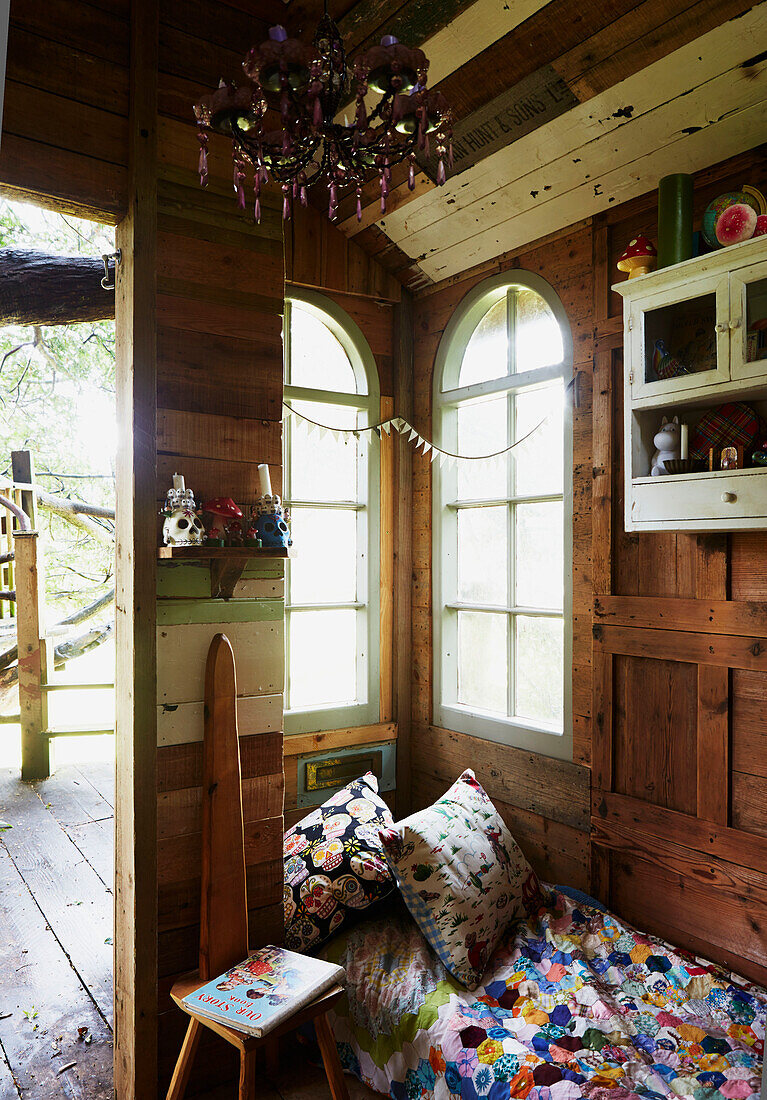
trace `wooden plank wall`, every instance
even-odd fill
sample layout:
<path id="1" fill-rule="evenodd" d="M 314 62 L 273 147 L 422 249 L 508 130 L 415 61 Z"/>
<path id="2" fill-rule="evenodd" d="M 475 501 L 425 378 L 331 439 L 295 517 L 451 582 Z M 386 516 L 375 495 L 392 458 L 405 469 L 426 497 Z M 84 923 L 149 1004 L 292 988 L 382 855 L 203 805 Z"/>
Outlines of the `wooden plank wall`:
<path id="1" fill-rule="evenodd" d="M 175 469 L 183 473 L 199 498 L 231 494 L 242 506 L 255 499 L 256 463 L 269 461 L 276 490 L 281 486 L 282 311 L 284 274 L 281 218 L 267 198 L 261 227 L 237 215 L 231 188 L 231 155 L 224 141 L 211 141 L 210 184 L 202 193 L 196 175 L 198 148 L 191 110 L 195 96 L 239 68 L 244 44 L 263 35 L 267 25 L 225 3 L 161 0 L 159 28 L 157 221 L 135 246 L 156 251 L 157 375 L 156 484 L 151 488 L 159 507 Z M 183 1019 L 166 996 L 173 975 L 196 965 L 199 893 L 198 859 L 201 708 L 205 653 L 210 638 L 220 628 L 231 635 L 239 665 L 244 776 L 249 819 L 248 861 L 253 942 L 278 939 L 281 934 L 282 733 L 281 706 L 283 667 L 281 570 L 246 577 L 228 608 L 210 599 L 207 570 L 160 568 L 157 641 L 158 779 L 157 893 L 159 1000 L 141 1007 L 142 1019 L 159 1013 L 161 1087 L 178 1052 Z M 117 224 L 124 215 L 128 196 L 128 136 L 131 3 L 127 0 L 53 0 L 42 8 L 13 0 L 0 180 L 5 193 Z"/>
<path id="2" fill-rule="evenodd" d="M 767 704 L 767 665 L 763 654 L 767 612 L 767 533 L 754 532 L 726 535 L 626 534 L 623 529 L 622 315 L 619 300 L 609 289 L 619 252 L 635 233 L 657 234 L 654 194 L 599 217 L 594 227 L 596 328 L 594 436 L 595 452 L 593 569 L 595 593 L 594 637 L 592 831 L 593 890 L 609 904 L 637 924 L 704 955 L 717 958 L 761 982 L 767 981 L 767 778 L 763 713 Z M 751 181 L 763 185 L 767 176 L 765 148 L 697 174 L 695 190 L 696 220 L 715 195 Z"/>
<path id="3" fill-rule="evenodd" d="M 239 215 L 233 196 L 231 145 L 222 139 L 210 142 L 208 186 L 201 190 L 197 173 L 198 147 L 191 106 L 200 89 L 215 87 L 221 74 L 237 73 L 243 48 L 266 27 L 229 5 L 162 0 L 160 14 L 157 266 L 157 498 L 159 507 L 175 471 L 182 472 L 199 501 L 230 495 L 246 513 L 258 494 L 257 463 L 268 462 L 275 492 L 281 493 L 282 318 L 284 295 L 282 220 L 275 193 L 264 195 L 262 222 L 256 227 L 251 211 Z M 185 1021 L 167 995 L 174 977 L 197 966 L 199 935 L 202 700 L 205 658 L 213 634 L 222 630 L 232 642 L 236 661 L 244 804 L 250 940 L 254 946 L 282 939 L 282 843 L 283 821 L 282 702 L 284 671 L 283 563 L 272 561 L 250 566 L 231 601 L 211 600 L 207 569 L 162 565 L 158 571 L 157 664 L 159 1079 L 163 1090 L 177 1056 Z M 213 1057 L 198 1056 L 197 1088 L 221 1074 L 220 1043 Z"/>
<path id="4" fill-rule="evenodd" d="M 4 191 L 76 213 L 116 223 L 124 212 L 127 196 L 130 9 L 129 0 L 113 0 L 94 6 L 82 0 L 54 0 L 42 5 L 13 0 L 11 4 L 2 146 L 0 153 L 0 178 Z"/>
<path id="5" fill-rule="evenodd" d="M 639 232 L 656 237 L 656 194 L 652 194 L 415 295 L 415 426 L 428 433 L 434 356 L 446 323 L 462 296 L 484 276 L 519 266 L 543 275 L 561 296 L 572 325 L 580 404 L 574 411 L 574 550 L 573 765 L 569 765 L 432 727 L 430 464 L 416 456 L 414 476 L 414 609 L 412 782 L 416 806 L 431 800 L 468 764 L 474 766 L 538 870 L 550 879 L 586 887 L 635 924 L 763 981 L 767 980 L 767 777 L 763 715 L 767 701 L 767 673 L 763 644 L 767 590 L 767 535 L 754 533 L 719 536 L 624 534 L 622 519 L 622 320 L 620 300 L 608 288 L 618 277 L 614 263 L 628 240 Z M 715 195 L 744 183 L 766 180 L 764 150 L 757 150 L 696 175 L 696 217 Z"/>

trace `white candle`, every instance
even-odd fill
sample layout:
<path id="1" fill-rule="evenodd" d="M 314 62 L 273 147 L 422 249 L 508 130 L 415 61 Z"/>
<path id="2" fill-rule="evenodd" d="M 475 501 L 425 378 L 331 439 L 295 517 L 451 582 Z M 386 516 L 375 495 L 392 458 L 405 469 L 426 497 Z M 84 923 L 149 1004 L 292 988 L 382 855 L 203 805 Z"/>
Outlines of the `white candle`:
<path id="1" fill-rule="evenodd" d="M 261 495 L 266 496 L 272 496 L 272 491 L 270 479 L 269 467 L 266 463 L 258 465 L 258 472 L 260 484 Z"/>
<path id="2" fill-rule="evenodd" d="M 174 473 L 173 478 L 173 487 L 175 490 L 179 490 L 183 491 L 185 488 L 185 481 L 183 476 L 176 473 Z"/>
<path id="3" fill-rule="evenodd" d="M 689 427 L 687 423 L 681 423 L 680 428 L 681 459 L 686 460 L 689 458 Z"/>

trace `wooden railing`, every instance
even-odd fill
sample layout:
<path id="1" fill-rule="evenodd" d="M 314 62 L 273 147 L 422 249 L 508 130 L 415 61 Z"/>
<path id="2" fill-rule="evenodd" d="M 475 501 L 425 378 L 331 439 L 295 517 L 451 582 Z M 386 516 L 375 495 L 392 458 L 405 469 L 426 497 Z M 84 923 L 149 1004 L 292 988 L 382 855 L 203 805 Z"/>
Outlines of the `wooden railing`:
<path id="1" fill-rule="evenodd" d="M 30 530 L 24 531 L 10 512 L 4 510 L 3 540 L 10 539 L 14 556 L 12 576 L 15 593 L 16 625 L 18 656 L 19 721 L 21 728 L 22 779 L 40 780 L 50 775 L 50 742 L 53 737 L 93 734 L 114 734 L 114 728 L 52 728 L 49 721 L 48 698 L 50 693 L 65 690 L 91 691 L 113 688 L 114 683 L 60 683 L 52 678 L 55 641 L 45 636 L 44 608 L 44 573 L 38 529 L 34 469 L 30 452 L 21 450 L 12 454 L 13 482 L 0 491 L 24 511 L 30 521 Z M 17 716 L 11 716 L 4 721 L 15 720 Z"/>

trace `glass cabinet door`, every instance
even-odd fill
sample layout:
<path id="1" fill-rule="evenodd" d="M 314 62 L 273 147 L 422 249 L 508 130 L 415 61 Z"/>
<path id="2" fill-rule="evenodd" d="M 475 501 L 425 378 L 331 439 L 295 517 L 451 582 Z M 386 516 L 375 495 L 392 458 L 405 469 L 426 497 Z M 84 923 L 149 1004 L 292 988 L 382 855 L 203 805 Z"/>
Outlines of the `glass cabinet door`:
<path id="1" fill-rule="evenodd" d="M 731 374 L 733 379 L 749 379 L 767 376 L 767 260 L 744 268 L 737 269 L 732 272 L 730 285 L 731 293 Z"/>
<path id="2" fill-rule="evenodd" d="M 665 289 L 631 303 L 629 328 L 632 397 L 636 399 L 678 394 L 728 380 L 730 376 L 729 351 L 729 285 L 727 275 L 717 275 L 688 284 Z"/>

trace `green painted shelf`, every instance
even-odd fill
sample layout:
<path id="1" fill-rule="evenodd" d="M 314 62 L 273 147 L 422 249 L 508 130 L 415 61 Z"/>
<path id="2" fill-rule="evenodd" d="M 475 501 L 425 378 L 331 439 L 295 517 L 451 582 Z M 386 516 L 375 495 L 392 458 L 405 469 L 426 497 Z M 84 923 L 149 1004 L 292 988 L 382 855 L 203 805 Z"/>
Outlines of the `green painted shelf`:
<path id="1" fill-rule="evenodd" d="M 160 562 L 166 561 L 210 563 L 211 598 L 231 599 L 235 587 L 248 563 L 256 559 L 269 560 L 295 558 L 297 554 L 295 548 L 208 547 L 202 546 L 164 546 L 158 548 L 157 555 Z"/>

